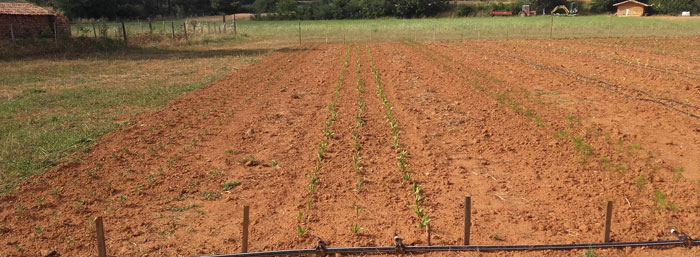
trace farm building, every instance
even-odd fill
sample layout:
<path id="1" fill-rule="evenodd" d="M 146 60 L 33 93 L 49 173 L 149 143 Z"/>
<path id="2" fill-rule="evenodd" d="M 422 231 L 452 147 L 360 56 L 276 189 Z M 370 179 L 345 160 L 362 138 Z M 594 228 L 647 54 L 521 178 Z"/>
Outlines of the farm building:
<path id="1" fill-rule="evenodd" d="M 55 12 L 29 3 L 21 2 L 0 2 L 0 38 L 10 38 L 12 30 L 16 37 L 39 35 L 44 31 L 53 34 L 54 26 L 60 35 L 70 35 L 70 23 L 66 17 Z"/>
<path id="2" fill-rule="evenodd" d="M 633 0 L 628 0 L 618 3 L 614 4 L 613 6 L 617 7 L 617 16 L 643 16 L 645 13 L 645 9 L 646 7 L 650 7 L 651 5 L 640 2 Z"/>

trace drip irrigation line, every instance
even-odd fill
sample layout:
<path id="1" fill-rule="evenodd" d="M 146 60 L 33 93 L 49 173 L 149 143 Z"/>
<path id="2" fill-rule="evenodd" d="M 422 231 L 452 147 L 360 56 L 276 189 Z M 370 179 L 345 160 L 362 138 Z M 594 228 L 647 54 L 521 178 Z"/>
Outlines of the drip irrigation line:
<path id="1" fill-rule="evenodd" d="M 331 248 L 300 249 L 230 254 L 206 256 L 199 257 L 255 257 L 278 256 L 310 255 L 315 254 L 323 256 L 336 253 L 345 254 L 362 254 L 385 253 L 414 253 L 437 252 L 476 251 L 482 252 L 497 251 L 521 251 L 564 250 L 610 248 L 641 247 L 671 247 L 682 246 L 691 247 L 696 245 L 700 245 L 700 240 L 685 241 L 681 240 L 668 240 L 664 241 L 649 241 L 627 242 L 603 243 L 575 244 L 556 244 L 534 245 L 456 245 L 434 246 L 393 246 L 371 247 Z"/>
<path id="2" fill-rule="evenodd" d="M 623 92 L 624 88 L 620 86 L 587 76 L 557 68 L 533 62 L 520 57 L 501 55 L 491 53 L 491 54 L 502 57 L 508 57 L 536 67 L 567 76 L 573 76 L 577 80 L 600 87 L 604 89 L 621 95 L 628 98 L 655 103 L 697 119 L 700 119 L 700 116 L 690 112 L 682 110 L 671 104 L 675 104 L 698 110 L 700 110 L 700 107 L 687 104 L 674 100 L 665 98 L 657 99 L 650 94 L 644 91 L 636 89 L 627 89 L 633 92 L 633 94 Z"/>

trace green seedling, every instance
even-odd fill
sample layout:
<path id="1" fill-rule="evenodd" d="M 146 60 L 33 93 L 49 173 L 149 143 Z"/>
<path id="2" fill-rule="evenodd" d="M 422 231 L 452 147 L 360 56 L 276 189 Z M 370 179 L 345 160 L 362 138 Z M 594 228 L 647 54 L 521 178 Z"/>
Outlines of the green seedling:
<path id="1" fill-rule="evenodd" d="M 300 226 L 302 225 L 297 225 L 297 229 L 298 237 L 300 237 L 300 238 L 304 236 L 307 230 L 307 228 Z"/>
<path id="2" fill-rule="evenodd" d="M 214 191 L 204 191 L 206 192 L 202 192 L 202 196 L 203 196 L 205 200 L 209 200 L 211 201 L 216 200 L 221 198 L 221 196 L 220 192 Z"/>
<path id="3" fill-rule="evenodd" d="M 350 228 L 350 231 L 354 234 L 358 234 L 362 228 L 361 227 L 360 228 L 358 224 L 354 224 L 354 226 Z"/>
<path id="4" fill-rule="evenodd" d="M 356 217 L 359 217 L 360 215 L 361 209 L 357 204 L 357 202 L 353 202 L 353 207 Z"/>
<path id="5" fill-rule="evenodd" d="M 493 233 L 495 234 L 491 234 L 489 237 L 491 240 L 496 241 L 503 241 L 503 240 L 498 233 Z"/>
<path id="6" fill-rule="evenodd" d="M 358 192 L 362 192 L 362 188 L 364 184 L 365 180 L 365 177 L 364 176 L 360 178 L 356 185 L 356 191 Z"/>
<path id="7" fill-rule="evenodd" d="M 233 182 L 229 182 L 222 184 L 222 188 L 224 191 L 228 191 L 240 185 L 242 183 L 238 181 L 231 181 Z"/>
<path id="8" fill-rule="evenodd" d="M 305 215 L 303 211 L 299 211 L 298 214 L 297 218 L 298 222 L 302 222 L 300 221 L 304 220 Z"/>
<path id="9" fill-rule="evenodd" d="M 428 216 L 427 214 L 421 217 L 419 222 L 418 227 L 422 229 L 426 227 L 426 226 L 430 224 L 431 220 Z"/>
<path id="10" fill-rule="evenodd" d="M 279 165 L 279 161 L 273 160 L 270 162 L 271 167 L 272 166 L 278 166 Z"/>
<path id="11" fill-rule="evenodd" d="M 583 253 L 582 257 L 598 257 L 595 252 L 594 249 L 590 248 L 588 250 Z"/>

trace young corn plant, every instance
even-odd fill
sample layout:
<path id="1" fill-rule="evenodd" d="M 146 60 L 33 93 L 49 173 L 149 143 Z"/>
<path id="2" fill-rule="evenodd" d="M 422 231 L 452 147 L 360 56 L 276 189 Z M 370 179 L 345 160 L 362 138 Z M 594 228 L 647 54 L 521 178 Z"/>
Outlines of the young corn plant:
<path id="1" fill-rule="evenodd" d="M 340 95 L 340 90 L 342 87 L 346 70 L 348 65 L 348 59 L 350 48 L 348 47 L 345 54 L 343 66 L 341 68 L 341 73 L 338 79 L 338 84 L 335 89 L 334 98 L 328 106 L 330 113 L 329 117 L 324 124 L 324 128 L 322 130 L 322 137 L 319 145 L 319 149 L 316 153 L 317 161 L 309 177 L 309 183 L 307 187 L 308 197 L 304 204 L 306 207 L 307 211 L 312 207 L 314 195 L 318 191 L 319 174 L 322 167 L 327 156 L 325 151 L 329 143 L 333 138 L 335 134 L 331 129 L 335 122 L 338 112 L 336 105 L 337 105 Z M 304 226 L 304 221 L 308 216 L 305 215 L 303 211 L 300 211 L 297 216 L 298 223 L 296 229 L 299 237 L 303 237 L 306 233 L 308 229 L 308 226 Z"/>
<path id="2" fill-rule="evenodd" d="M 412 175 L 408 170 L 410 166 L 407 159 L 408 151 L 403 148 L 400 143 L 400 127 L 398 122 L 393 115 L 393 109 L 384 91 L 384 87 L 379 72 L 376 68 L 371 51 L 367 44 L 366 48 L 374 76 L 377 84 L 377 94 L 383 104 L 385 111 L 385 115 L 389 123 L 391 134 L 392 144 L 392 148 L 396 150 L 397 154 L 396 158 L 398 167 L 402 178 L 402 185 L 411 181 Z M 421 205 L 425 200 L 424 192 L 418 183 L 412 183 L 412 190 L 414 198 L 413 209 L 414 214 L 416 215 L 418 226 L 421 229 L 425 228 L 431 221 L 428 215 Z"/>

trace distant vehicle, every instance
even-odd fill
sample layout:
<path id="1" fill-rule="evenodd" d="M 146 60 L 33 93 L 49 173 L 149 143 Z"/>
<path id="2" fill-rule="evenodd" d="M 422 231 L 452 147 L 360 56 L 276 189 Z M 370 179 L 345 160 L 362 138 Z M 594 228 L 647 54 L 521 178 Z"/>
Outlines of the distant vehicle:
<path id="1" fill-rule="evenodd" d="M 492 9 L 489 13 L 489 14 L 491 17 L 498 16 L 513 16 L 514 14 L 514 12 L 512 11 L 499 11 Z"/>
<path id="2" fill-rule="evenodd" d="M 521 10 L 519 14 L 519 16 L 524 17 L 531 16 L 535 16 L 537 12 L 535 11 L 531 11 L 530 9 L 530 5 L 523 5 Z"/>
<path id="3" fill-rule="evenodd" d="M 557 6 L 551 11 L 551 15 L 555 15 L 560 16 L 560 15 L 567 16 L 577 16 L 578 14 L 578 7 L 576 2 L 572 2 L 570 5 L 570 9 L 569 7 L 568 9 L 566 5 L 561 5 Z M 556 12 L 559 10 L 563 10 L 565 14 L 558 13 Z"/>

